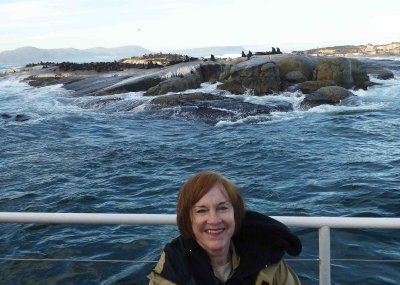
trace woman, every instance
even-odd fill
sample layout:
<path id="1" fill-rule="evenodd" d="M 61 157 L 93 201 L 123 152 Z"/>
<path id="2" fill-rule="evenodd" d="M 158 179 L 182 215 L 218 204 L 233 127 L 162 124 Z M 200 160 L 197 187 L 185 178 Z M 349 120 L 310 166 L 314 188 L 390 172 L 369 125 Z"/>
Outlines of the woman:
<path id="1" fill-rule="evenodd" d="M 189 179 L 182 187 L 178 195 L 177 210 L 177 222 L 181 235 L 167 244 L 153 272 L 149 274 L 150 285 L 168 285 L 173 284 L 184 285 L 188 284 L 197 285 L 227 284 L 270 285 L 296 285 L 301 283 L 292 269 L 287 266 L 283 258 L 285 252 L 295 256 L 301 252 L 301 242 L 295 235 L 291 234 L 287 227 L 279 222 L 256 212 L 246 211 L 240 190 L 226 178 L 216 172 L 200 172 Z"/>

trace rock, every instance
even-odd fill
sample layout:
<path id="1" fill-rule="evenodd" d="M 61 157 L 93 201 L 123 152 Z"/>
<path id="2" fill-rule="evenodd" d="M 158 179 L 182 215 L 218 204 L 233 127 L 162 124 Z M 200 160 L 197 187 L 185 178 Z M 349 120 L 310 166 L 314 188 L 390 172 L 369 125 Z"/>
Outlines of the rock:
<path id="1" fill-rule="evenodd" d="M 314 73 L 313 80 L 331 80 L 337 85 L 348 89 L 353 87 L 356 89 L 367 89 L 367 87 L 371 86 L 371 82 L 369 81 L 369 77 L 365 68 L 365 64 L 357 59 L 332 57 L 334 58 L 320 58 L 317 63 Z"/>
<path id="2" fill-rule="evenodd" d="M 217 85 L 217 89 L 224 90 L 228 91 L 233 94 L 245 94 L 248 89 L 241 84 L 240 82 L 234 81 L 228 81 L 218 86 Z"/>
<path id="3" fill-rule="evenodd" d="M 383 80 L 393 79 L 394 77 L 394 73 L 389 70 L 385 69 L 381 71 L 377 74 L 377 78 Z"/>
<path id="4" fill-rule="evenodd" d="M 120 101 L 124 99 L 117 97 L 101 99 L 97 99 L 100 97 L 96 97 L 96 99 L 88 101 L 88 102 L 79 103 L 78 105 L 80 108 L 89 109 L 99 109 L 115 104 L 115 103 Z"/>
<path id="5" fill-rule="evenodd" d="M 395 77 L 392 71 L 385 68 L 381 65 L 380 60 L 379 61 L 367 59 L 361 63 L 362 67 L 368 75 L 369 74 L 370 74 L 376 78 L 383 80 L 391 79 Z"/>
<path id="6" fill-rule="evenodd" d="M 174 110 L 172 117 L 182 117 L 188 119 L 192 119 L 204 121 L 204 122 L 214 124 L 222 120 L 235 121 L 249 116 L 266 115 L 273 111 L 280 111 L 284 112 L 293 110 L 291 103 L 278 103 L 267 106 L 249 103 L 238 99 L 206 93 L 188 93 L 186 94 L 178 94 L 164 95 L 154 98 L 150 103 L 153 109 L 159 110 L 160 109 L 180 107 Z"/>
<path id="7" fill-rule="evenodd" d="M 336 86 L 327 86 L 319 89 L 317 91 L 307 95 L 301 103 L 300 105 L 301 109 L 306 109 L 325 104 L 335 105 L 340 104 L 342 100 L 346 99 L 351 96 L 355 96 L 353 93 L 342 87 Z"/>
<path id="8" fill-rule="evenodd" d="M 15 118 L 15 121 L 20 122 L 26 121 L 30 119 L 29 116 L 28 116 L 24 114 L 17 114 Z"/>
<path id="9" fill-rule="evenodd" d="M 192 105 L 199 101 L 210 100 L 221 100 L 224 98 L 223 96 L 215 95 L 207 93 L 195 92 L 197 93 L 191 93 L 175 94 L 160 96 L 155 98 L 150 101 L 150 104 L 154 105 L 171 107 L 172 106 L 179 106 L 187 104 L 192 104 Z"/>
<path id="10" fill-rule="evenodd" d="M 229 71 L 229 78 L 223 83 L 227 83 L 218 87 L 221 89 L 226 90 L 236 94 L 244 94 L 236 91 L 242 91 L 242 88 L 229 88 L 232 86 L 236 87 L 241 86 L 245 89 L 251 89 L 255 95 L 259 95 L 270 94 L 276 91 L 280 91 L 280 83 L 279 70 L 276 64 L 269 60 L 262 58 L 251 58 L 251 59 L 240 63 L 231 67 Z"/>
<path id="11" fill-rule="evenodd" d="M 376 67 L 370 67 L 366 68 L 368 73 L 372 74 L 372 75 L 378 79 L 383 80 L 393 79 L 394 77 L 394 76 L 393 72 L 389 70 L 382 67 L 374 66 Z"/>
<path id="12" fill-rule="evenodd" d="M 354 84 L 352 75 L 351 60 L 344 58 L 340 58 L 334 57 L 336 58 L 319 58 L 316 64 L 316 68 L 315 68 L 313 76 L 313 80 L 321 81 L 328 80 L 334 81 L 336 85 L 346 88 L 351 88 Z"/>
<path id="13" fill-rule="evenodd" d="M 352 74 L 354 85 L 354 89 L 362 89 L 366 91 L 367 87 L 371 86 L 371 82 L 369 81 L 369 77 L 366 71 L 364 63 L 356 59 L 349 59 L 351 63 Z"/>
<path id="14" fill-rule="evenodd" d="M 129 78 L 121 81 L 111 86 L 105 88 L 95 94 L 95 95 L 99 96 L 106 95 L 117 94 L 131 92 L 145 91 L 152 87 L 156 86 L 158 84 L 163 80 L 160 74 L 154 73 L 148 75 L 137 77 Z"/>
<path id="15" fill-rule="evenodd" d="M 103 90 L 120 82 L 126 79 L 131 78 L 127 76 L 90 76 L 86 78 L 82 78 L 62 84 L 64 89 L 76 91 L 72 94 L 75 96 L 92 96 L 96 95 Z"/>
<path id="16" fill-rule="evenodd" d="M 2 113 L 1 116 L 1 118 L 5 120 L 9 120 L 14 119 L 17 122 L 22 122 L 26 121 L 30 119 L 30 117 L 24 114 L 18 114 L 13 118 L 13 116 L 11 114 L 7 113 Z"/>
<path id="17" fill-rule="evenodd" d="M 1 115 L 2 119 L 10 119 L 12 116 L 10 114 L 6 113 L 2 113 Z"/>
<path id="18" fill-rule="evenodd" d="M 226 65 L 226 64 L 216 61 L 206 61 L 208 62 L 201 63 L 200 66 L 200 70 L 204 81 L 213 83 L 217 81 L 219 81 L 220 75 L 225 71 Z"/>
<path id="19" fill-rule="evenodd" d="M 286 80 L 290 83 L 300 83 L 308 80 L 307 79 L 307 78 L 302 72 L 298 71 L 290 71 L 292 72 L 288 72 L 285 76 L 285 80 Z"/>
<path id="20" fill-rule="evenodd" d="M 195 89 L 199 88 L 202 82 L 202 78 L 197 74 L 193 73 L 185 76 L 179 77 L 171 77 L 166 80 L 161 82 L 157 85 L 148 89 L 144 95 L 149 96 L 162 95 L 171 92 L 177 92 L 184 91 L 190 89 Z"/>
<path id="21" fill-rule="evenodd" d="M 272 58 L 274 62 L 278 65 L 280 74 L 281 80 L 286 80 L 286 75 L 291 72 L 298 71 L 302 73 L 307 79 L 307 80 L 311 80 L 313 76 L 313 72 L 316 66 L 316 59 L 313 57 L 302 55 L 290 55 L 284 54 L 286 55 L 279 55 Z"/>
<path id="22" fill-rule="evenodd" d="M 394 77 L 394 73 L 389 70 L 382 70 L 377 76 L 378 79 L 384 80 L 393 79 Z"/>
<path id="23" fill-rule="evenodd" d="M 123 72 L 100 76 L 94 76 L 80 80 L 79 82 L 65 84 L 64 88 L 75 90 L 77 95 L 109 95 L 121 93 L 131 92 L 146 91 L 169 78 L 182 77 L 192 74 L 196 74 L 200 76 L 200 66 L 198 62 L 187 62 L 177 64 L 162 68 L 148 69 L 134 69 L 132 68 Z"/>
<path id="24" fill-rule="evenodd" d="M 300 90 L 305 94 L 309 94 L 316 91 L 322 87 L 330 86 L 334 86 L 336 84 L 332 81 L 328 80 L 324 81 L 307 81 L 303 82 L 298 85 Z"/>

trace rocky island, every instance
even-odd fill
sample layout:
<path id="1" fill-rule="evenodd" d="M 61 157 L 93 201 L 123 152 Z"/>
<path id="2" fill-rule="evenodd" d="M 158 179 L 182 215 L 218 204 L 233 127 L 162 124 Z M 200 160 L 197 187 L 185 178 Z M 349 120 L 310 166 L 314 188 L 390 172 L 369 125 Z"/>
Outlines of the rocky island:
<path id="1" fill-rule="evenodd" d="M 294 51 L 293 54 L 304 54 L 316 56 L 378 56 L 400 56 L 400 42 L 393 42 L 393 43 L 381 45 L 374 45 L 370 44 L 364 45 L 351 45 L 328 47 L 320 48 L 301 51 Z"/>
<path id="2" fill-rule="evenodd" d="M 224 117 L 232 118 L 239 108 L 244 115 L 268 114 L 272 111 L 289 111 L 294 108 L 286 103 L 263 106 L 244 102 L 239 99 L 214 94 L 185 92 L 190 89 L 198 89 L 203 82 L 219 83 L 217 88 L 223 92 L 240 95 L 249 94 L 256 96 L 276 94 L 280 92 L 298 92 L 305 95 L 300 107 L 305 110 L 323 104 L 343 104 L 346 100 L 355 96 L 351 90 L 365 89 L 377 83 L 370 82 L 370 75 L 384 80 L 393 78 L 393 73 L 374 63 L 353 58 L 316 56 L 305 54 L 290 54 L 254 55 L 250 57 L 198 59 L 182 55 L 166 56 L 159 54 L 125 59 L 118 62 L 82 64 L 52 63 L 33 64 L 24 68 L 11 70 L 7 72 L 16 74 L 33 86 L 43 86 L 62 83 L 64 88 L 74 91 L 72 96 L 100 96 L 142 91 L 144 96 L 155 96 L 150 102 L 150 109 L 155 110 L 180 106 L 185 113 L 190 113 L 192 117 L 206 120 Z"/>

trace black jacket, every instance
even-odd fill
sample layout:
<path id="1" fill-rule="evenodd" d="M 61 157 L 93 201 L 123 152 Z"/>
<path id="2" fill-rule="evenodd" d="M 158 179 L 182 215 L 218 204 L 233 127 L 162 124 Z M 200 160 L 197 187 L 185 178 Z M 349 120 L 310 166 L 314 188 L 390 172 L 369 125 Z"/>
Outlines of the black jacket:
<path id="1" fill-rule="evenodd" d="M 293 235 L 285 225 L 269 217 L 253 211 L 247 211 L 240 231 L 233 236 L 232 240 L 236 251 L 240 258 L 240 264 L 225 284 L 231 285 L 242 284 L 254 284 L 258 274 L 265 266 L 278 263 L 283 257 L 286 252 L 293 256 L 299 255 L 301 251 L 301 243 L 297 236 Z M 165 255 L 165 262 L 162 270 L 159 274 L 164 278 L 180 285 L 188 285 L 219 284 L 219 282 L 214 276 L 208 255 L 195 240 L 179 237 L 170 242 L 164 249 Z"/>

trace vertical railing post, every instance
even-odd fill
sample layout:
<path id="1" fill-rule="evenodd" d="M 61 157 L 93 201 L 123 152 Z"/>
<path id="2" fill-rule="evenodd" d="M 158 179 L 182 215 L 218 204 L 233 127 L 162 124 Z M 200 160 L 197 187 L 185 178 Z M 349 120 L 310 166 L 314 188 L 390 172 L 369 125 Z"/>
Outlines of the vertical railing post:
<path id="1" fill-rule="evenodd" d="M 319 230 L 319 258 L 320 256 L 319 272 L 320 280 L 319 284 L 322 285 L 330 285 L 331 283 L 331 269 L 330 246 L 330 228 L 327 226 L 322 226 Z"/>

